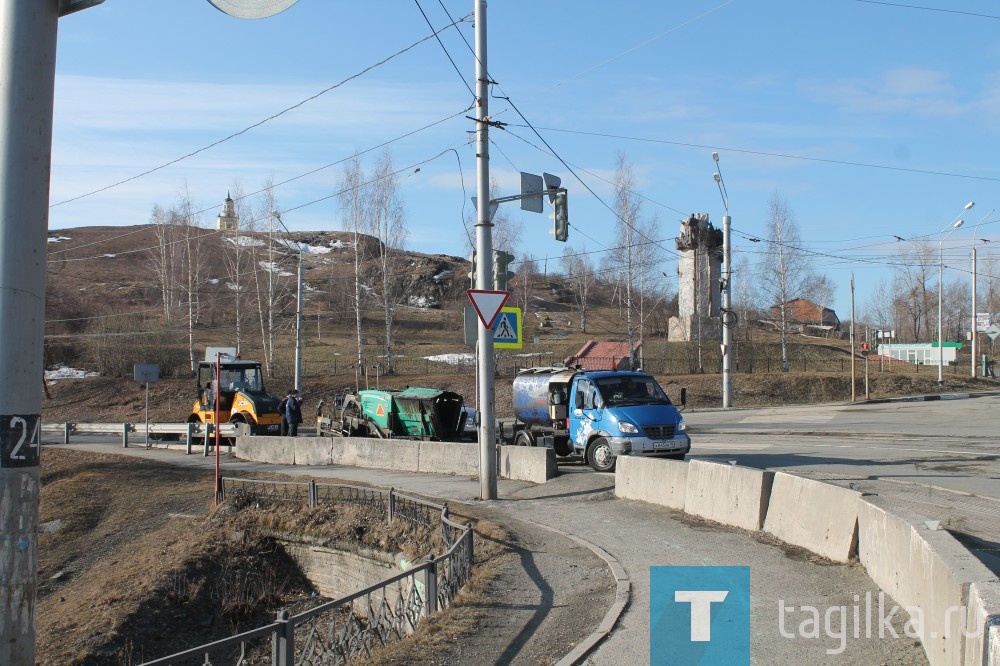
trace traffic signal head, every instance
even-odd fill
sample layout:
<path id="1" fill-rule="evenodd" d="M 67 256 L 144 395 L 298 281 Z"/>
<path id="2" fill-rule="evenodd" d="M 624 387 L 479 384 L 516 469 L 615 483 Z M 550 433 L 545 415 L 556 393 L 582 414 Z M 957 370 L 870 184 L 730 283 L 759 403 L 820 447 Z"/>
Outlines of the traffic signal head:
<path id="1" fill-rule="evenodd" d="M 554 201 L 554 234 L 555 240 L 565 242 L 568 238 L 568 207 L 567 194 L 564 190 L 556 194 Z"/>
<path id="2" fill-rule="evenodd" d="M 476 259 L 477 257 L 475 249 L 470 256 L 470 272 L 468 273 L 471 283 L 471 288 L 474 289 L 476 288 L 476 282 L 477 266 Z"/>
<path id="3" fill-rule="evenodd" d="M 510 278 L 514 277 L 514 273 L 509 271 L 509 265 L 514 260 L 514 256 L 508 252 L 500 251 L 494 251 L 493 275 L 494 281 L 494 289 L 501 291 L 508 291 L 508 283 Z"/>

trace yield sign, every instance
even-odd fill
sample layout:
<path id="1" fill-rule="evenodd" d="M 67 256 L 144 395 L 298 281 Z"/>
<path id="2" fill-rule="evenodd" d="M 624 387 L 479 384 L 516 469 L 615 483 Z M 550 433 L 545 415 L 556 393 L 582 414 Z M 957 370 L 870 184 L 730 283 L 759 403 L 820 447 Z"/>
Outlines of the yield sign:
<path id="1" fill-rule="evenodd" d="M 504 304 L 511 294 L 505 291 L 481 290 L 468 290 L 467 294 L 474 307 L 481 322 L 485 328 L 490 329 Z"/>

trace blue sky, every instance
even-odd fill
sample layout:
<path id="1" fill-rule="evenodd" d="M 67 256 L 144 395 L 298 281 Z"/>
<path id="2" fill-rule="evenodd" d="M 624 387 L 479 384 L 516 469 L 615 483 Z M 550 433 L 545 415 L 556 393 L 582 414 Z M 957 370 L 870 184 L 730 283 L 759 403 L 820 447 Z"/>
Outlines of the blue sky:
<path id="1" fill-rule="evenodd" d="M 488 67 L 495 82 L 490 115 L 509 126 L 491 132 L 491 169 L 503 195 L 518 193 L 518 171 L 559 174 L 570 193 L 570 248 L 595 252 L 614 246 L 611 180 L 619 152 L 633 165 L 644 214 L 656 219 L 664 247 L 671 252 L 681 217 L 705 211 L 720 228 L 724 208 L 713 178 L 712 151 L 719 152 L 733 223 L 733 256 L 755 262 L 767 229 L 769 199 L 777 192 L 794 212 L 805 248 L 816 253 L 814 267 L 837 285 L 833 306 L 843 320 L 850 317 L 849 275 L 854 271 L 858 312 L 879 280 L 890 280 L 900 238 L 927 238 L 937 250 L 942 229 L 972 200 L 977 204 L 943 246 L 947 281 L 970 282 L 969 256 L 977 222 L 979 238 L 999 238 L 1000 181 L 997 149 L 1000 137 L 1000 6 L 985 0 L 924 0 L 918 5 L 851 0 L 741 0 L 528 2 L 509 0 L 488 5 Z M 412 167 L 400 176 L 410 234 L 407 249 L 466 256 L 466 227 L 475 185 L 475 151 L 470 141 L 474 58 L 455 28 L 441 34 L 445 50 L 432 38 L 373 68 L 432 33 L 420 8 L 437 28 L 472 14 L 473 1 L 359 2 L 304 0 L 268 20 L 228 18 L 203 0 L 106 0 L 104 4 L 60 19 L 49 229 L 147 223 L 153 205 L 171 206 L 186 187 L 208 227 L 233 183 L 252 193 L 272 177 L 284 221 L 292 231 L 342 228 L 335 196 L 342 159 L 388 142 L 397 168 Z M 524 227 L 521 251 L 556 266 L 565 246 L 551 239 L 549 217 L 505 207 Z M 553 156 L 503 97 L 509 98 L 574 173 Z M 677 287 L 672 256 L 664 265 L 670 290 Z M 472 45 L 473 25 L 468 19 L 458 29 Z M 993 245 L 980 245 L 979 258 L 991 256 Z M 256 124 L 228 141 L 208 146 Z"/>

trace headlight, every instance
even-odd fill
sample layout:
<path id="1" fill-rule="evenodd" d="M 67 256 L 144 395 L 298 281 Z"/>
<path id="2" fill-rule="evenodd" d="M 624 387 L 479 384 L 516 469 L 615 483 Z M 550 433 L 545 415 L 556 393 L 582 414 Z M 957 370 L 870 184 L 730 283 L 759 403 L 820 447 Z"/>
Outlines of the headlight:
<path id="1" fill-rule="evenodd" d="M 681 418 L 678 424 L 678 430 L 681 431 L 686 431 L 686 424 L 685 419 Z"/>
<path id="2" fill-rule="evenodd" d="M 620 432 L 626 434 L 636 434 L 639 432 L 638 428 L 634 424 L 624 421 L 620 421 L 618 425 Z"/>

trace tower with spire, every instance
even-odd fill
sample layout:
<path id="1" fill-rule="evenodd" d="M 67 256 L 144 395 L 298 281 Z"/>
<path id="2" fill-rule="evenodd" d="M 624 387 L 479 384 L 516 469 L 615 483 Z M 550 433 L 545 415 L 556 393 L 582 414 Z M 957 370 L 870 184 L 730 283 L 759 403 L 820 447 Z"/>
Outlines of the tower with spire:
<path id="1" fill-rule="evenodd" d="M 222 210 L 217 218 L 217 229 L 221 231 L 233 231 L 235 232 L 239 230 L 239 218 L 235 211 L 235 205 L 228 191 L 227 196 L 223 204 Z"/>

